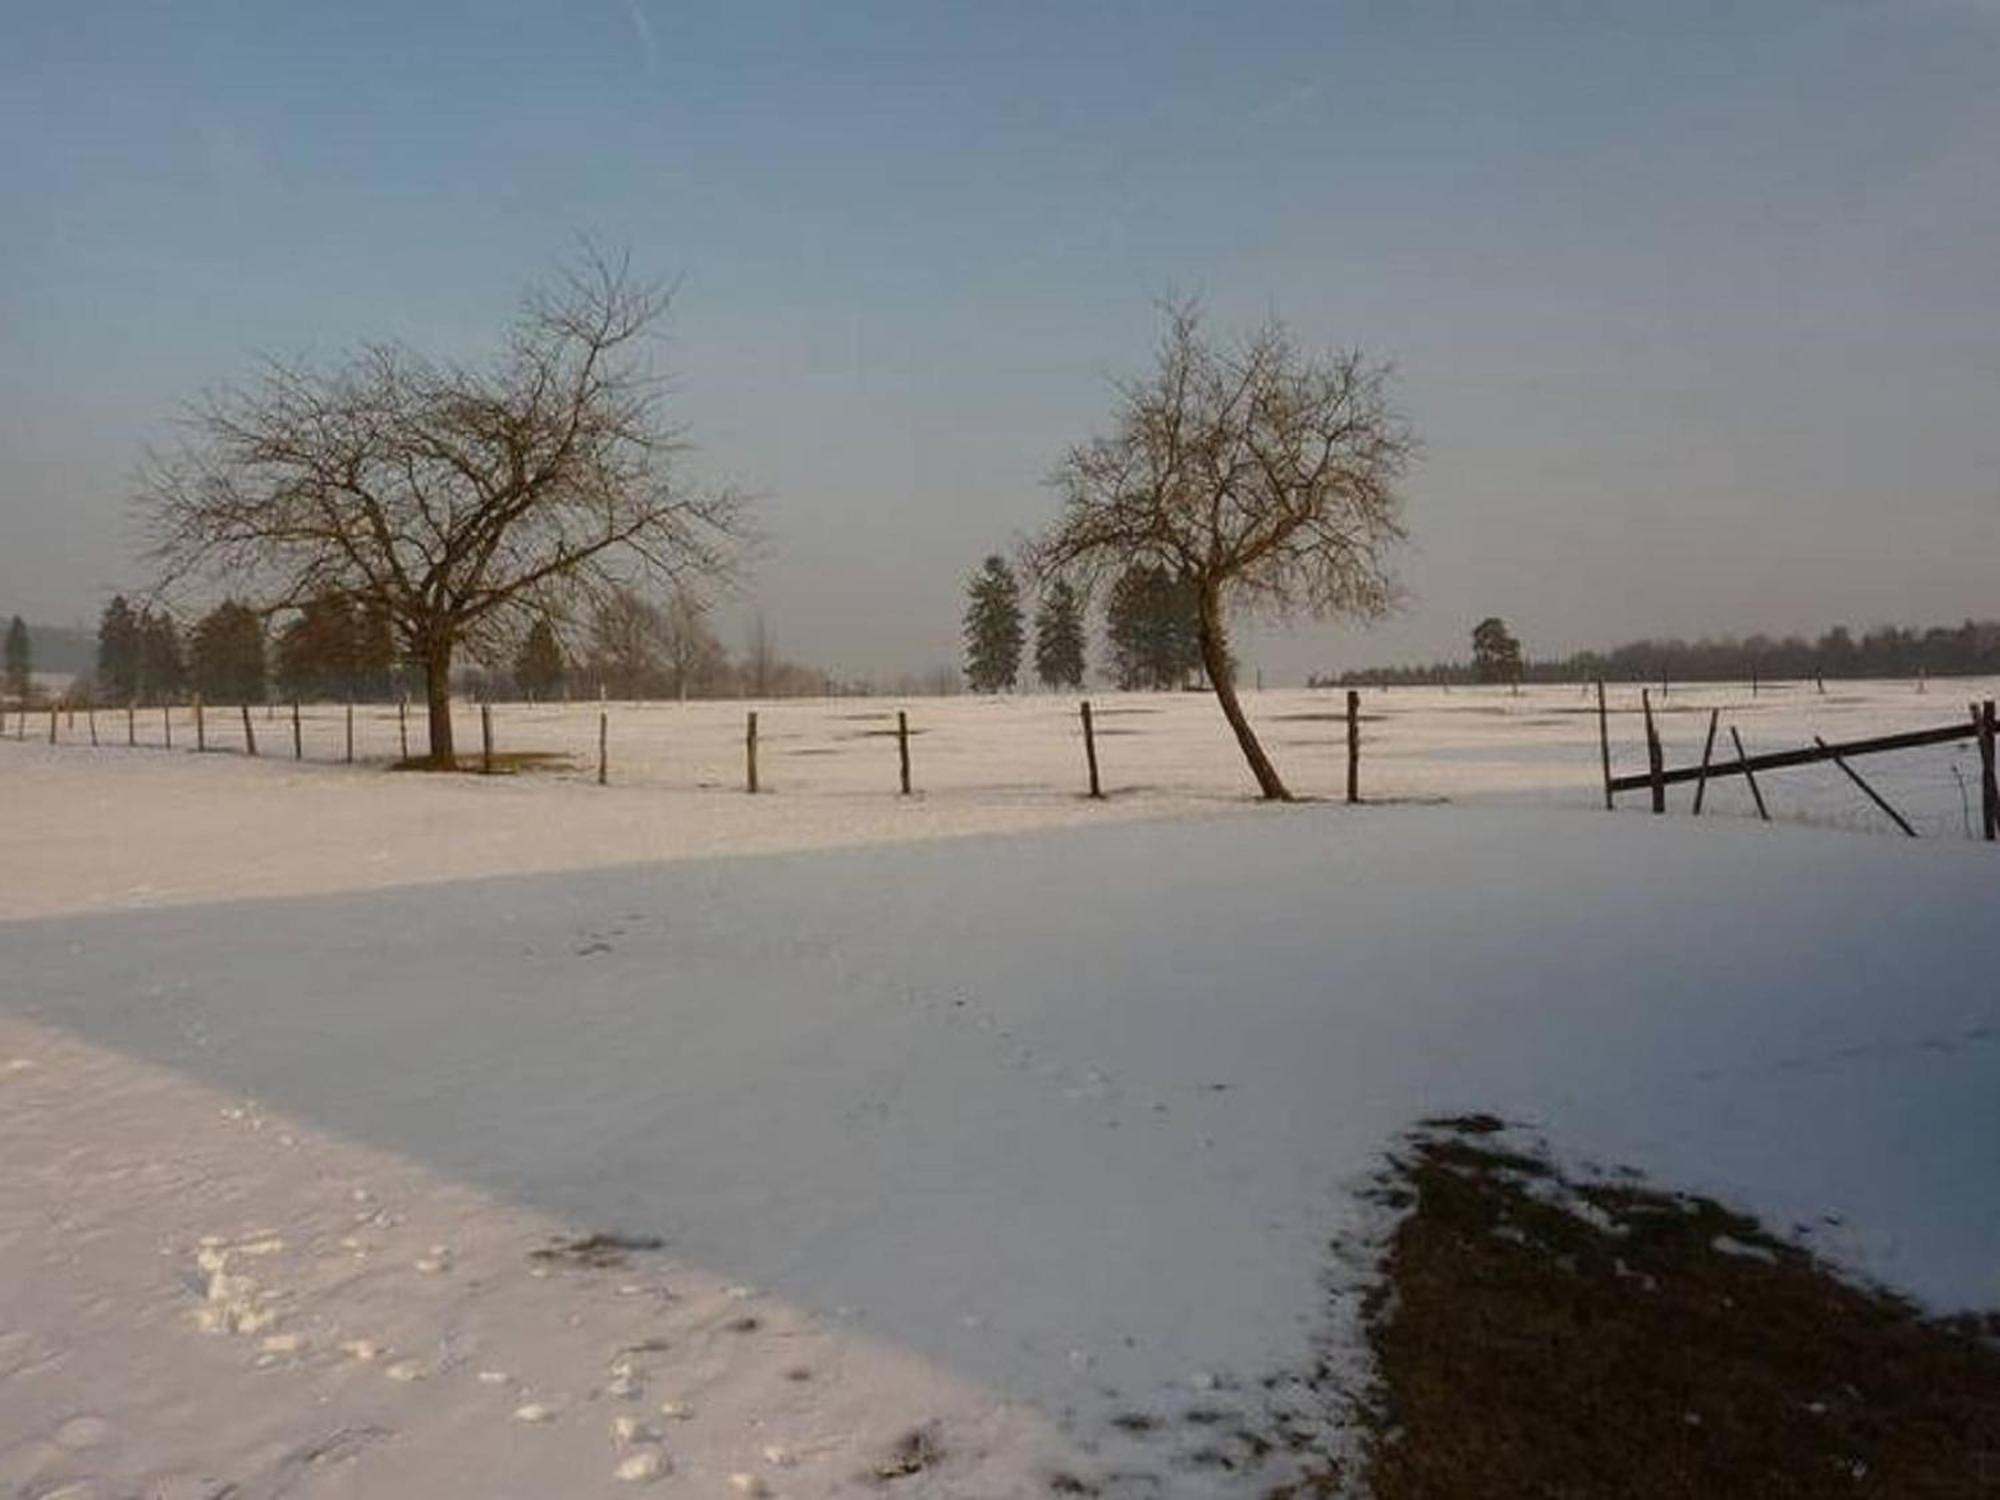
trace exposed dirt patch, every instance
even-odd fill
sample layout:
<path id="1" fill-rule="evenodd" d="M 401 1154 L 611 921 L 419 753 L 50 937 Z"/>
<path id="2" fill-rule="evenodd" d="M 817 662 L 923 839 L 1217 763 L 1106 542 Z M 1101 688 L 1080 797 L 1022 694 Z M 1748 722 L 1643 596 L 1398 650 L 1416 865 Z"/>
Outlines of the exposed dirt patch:
<path id="1" fill-rule="evenodd" d="M 887 1453 L 873 1468 L 869 1477 L 878 1483 L 888 1483 L 917 1475 L 935 1467 L 944 1460 L 946 1453 L 940 1437 L 934 1427 L 928 1425 L 910 1430 L 895 1442 Z"/>
<path id="2" fill-rule="evenodd" d="M 574 758 L 564 753 L 540 751 L 496 751 L 491 758 L 492 774 L 515 774 L 535 772 L 563 772 L 578 769 Z M 439 763 L 427 757 L 417 757 L 392 763 L 391 769 L 397 771 L 467 774 L 485 774 L 485 764 L 480 754 L 460 755 L 452 763 Z"/>
<path id="3" fill-rule="evenodd" d="M 633 1253 L 658 1251 L 664 1248 L 664 1240 L 655 1236 L 631 1235 L 613 1232 L 598 1232 L 571 1238 L 558 1238 L 548 1245 L 530 1252 L 530 1258 L 545 1263 L 557 1263 L 592 1269 L 622 1268 Z"/>
<path id="4" fill-rule="evenodd" d="M 1377 1377 L 1365 1409 L 1361 1465 L 1376 1500 L 1468 1495 L 1674 1497 L 1737 1495 L 1945 1497 L 2000 1493 L 2000 1323 L 1932 1319 L 1892 1294 L 1847 1282 L 1802 1247 L 1707 1198 L 1658 1190 L 1629 1177 L 1597 1182 L 1566 1177 L 1539 1154 L 1510 1148 L 1490 1115 L 1426 1123 L 1379 1181 L 1379 1200 L 1407 1211 L 1390 1238 L 1380 1284 L 1363 1306 Z M 1331 1477 L 1290 1494 L 1341 1494 Z"/>

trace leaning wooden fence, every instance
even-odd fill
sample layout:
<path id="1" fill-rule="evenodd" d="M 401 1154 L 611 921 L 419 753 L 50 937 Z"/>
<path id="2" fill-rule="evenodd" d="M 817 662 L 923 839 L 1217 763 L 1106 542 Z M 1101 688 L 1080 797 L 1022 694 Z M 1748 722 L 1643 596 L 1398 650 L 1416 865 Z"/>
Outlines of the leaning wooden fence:
<path id="1" fill-rule="evenodd" d="M 1620 793 L 1647 791 L 1653 814 L 1665 813 L 1667 787 L 1692 783 L 1695 789 L 1692 812 L 1700 815 L 1708 782 L 1731 776 L 1743 776 L 1763 820 L 1771 818 L 1756 775 L 1813 764 L 1832 763 L 1909 837 L 1918 837 L 1914 828 L 1850 763 L 1865 756 L 1975 740 L 1980 751 L 1981 837 L 1990 842 L 2000 838 L 2000 783 L 1996 783 L 1996 701 L 1971 704 L 1968 721 L 1888 734 L 1834 744 L 1816 736 L 1811 747 L 1748 755 L 1734 726 L 1729 731 L 1737 757 L 1719 762 L 1712 759 L 1720 710 L 1712 710 L 1700 762 L 1691 766 L 1667 768 L 1653 715 L 1650 691 L 1641 693 L 1648 766 L 1645 772 L 1617 776 L 1611 772 L 1609 728 L 1602 681 L 1596 685 L 1605 804 L 1610 809 Z"/>

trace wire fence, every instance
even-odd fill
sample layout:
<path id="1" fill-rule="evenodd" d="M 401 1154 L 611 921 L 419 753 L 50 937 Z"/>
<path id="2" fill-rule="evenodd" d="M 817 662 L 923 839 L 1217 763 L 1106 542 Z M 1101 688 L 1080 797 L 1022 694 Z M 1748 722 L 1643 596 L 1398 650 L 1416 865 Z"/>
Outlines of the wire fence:
<path id="1" fill-rule="evenodd" d="M 1112 693 L 1093 698 L 1088 732 L 1078 696 L 1033 694 L 900 700 L 831 698 L 744 701 L 452 704 L 454 739 L 461 768 L 576 785 L 746 794 L 754 772 L 757 796 L 1059 798 L 1102 796 L 1237 801 L 1255 792 L 1229 728 L 1206 693 Z M 1607 688 L 1602 727 L 1593 684 L 1477 688 L 1287 689 L 1244 693 L 1251 722 L 1297 796 L 1329 801 L 1602 803 L 1607 747 L 1611 774 L 1627 778 L 1648 773 L 1647 708 L 1663 758 L 1682 768 L 1697 762 L 1712 718 L 1736 729 L 1752 755 L 1896 733 L 1965 715 L 1965 704 L 1996 695 L 1993 680 L 1615 685 Z M 426 755 L 429 737 L 422 704 L 356 703 L 99 707 L 58 703 L 28 709 L 0 704 L 0 743 L 257 758 L 261 763 L 378 773 Z M 1867 762 L 1866 780 L 1921 837 L 1980 837 L 1982 768 L 1975 741 L 1885 755 Z M 1787 821 L 1896 832 L 1896 825 L 1831 762 L 1759 779 L 1770 816 Z M 1745 777 L 1717 774 L 1703 791 L 1704 816 L 1759 816 Z M 1674 783 L 1671 805 L 1686 811 L 1693 788 Z"/>

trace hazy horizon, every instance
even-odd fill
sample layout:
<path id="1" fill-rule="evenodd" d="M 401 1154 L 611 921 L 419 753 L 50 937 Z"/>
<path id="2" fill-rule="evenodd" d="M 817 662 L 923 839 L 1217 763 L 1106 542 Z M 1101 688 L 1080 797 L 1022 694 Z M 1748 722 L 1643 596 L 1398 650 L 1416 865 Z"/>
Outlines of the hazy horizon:
<path id="1" fill-rule="evenodd" d="M 141 582 L 124 508 L 135 460 L 201 387 L 245 375 L 259 351 L 330 357 L 367 337 L 475 359 L 493 347 L 518 295 L 588 233 L 681 284 L 663 357 L 704 472 L 758 492 L 770 553 L 721 617 L 730 646 L 760 608 L 786 653 L 842 675 L 888 677 L 956 661 L 964 576 L 1051 515 L 1043 477 L 1064 448 L 1104 424 L 1108 378 L 1145 367 L 1165 290 L 1198 293 L 1224 329 L 1279 314 L 1308 345 L 1356 344 L 1392 360 L 1426 450 L 1408 485 L 1410 609 L 1385 625 L 1258 632 L 1240 654 L 1276 682 L 1348 666 L 1463 654 L 1473 621 L 1502 614 L 1537 658 L 1639 637 L 1801 632 L 1989 617 L 2000 503 L 2000 153 L 2000 9 L 1979 3 L 1766 6 L 1742 15 L 1483 7 L 1469 17 L 1368 7 L 1148 8 L 680 7 L 612 0 L 575 10 L 86 6 L 0 16 L 0 193 L 0 606 L 48 625 L 90 625 L 109 591 Z"/>

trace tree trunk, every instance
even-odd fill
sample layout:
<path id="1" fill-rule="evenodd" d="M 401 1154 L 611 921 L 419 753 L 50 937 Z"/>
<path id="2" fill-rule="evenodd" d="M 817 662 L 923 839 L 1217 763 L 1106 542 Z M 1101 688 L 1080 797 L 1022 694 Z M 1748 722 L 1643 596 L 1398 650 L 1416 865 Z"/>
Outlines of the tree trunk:
<path id="1" fill-rule="evenodd" d="M 1213 589 L 1203 589 L 1200 600 L 1198 637 L 1203 663 L 1221 707 L 1265 800 L 1291 800 L 1291 796 L 1259 741 L 1238 700 L 1228 656 L 1226 633 L 1219 596 Z"/>
<path id="2" fill-rule="evenodd" d="M 450 644 L 432 647 L 426 654 L 424 665 L 430 765 L 434 768 L 447 770 L 455 768 L 450 681 L 452 651 Z"/>

